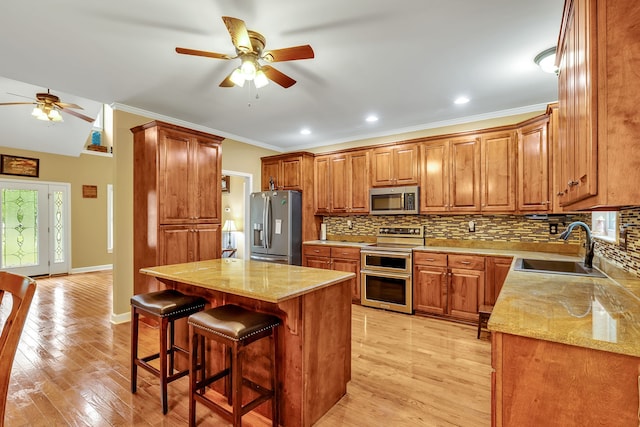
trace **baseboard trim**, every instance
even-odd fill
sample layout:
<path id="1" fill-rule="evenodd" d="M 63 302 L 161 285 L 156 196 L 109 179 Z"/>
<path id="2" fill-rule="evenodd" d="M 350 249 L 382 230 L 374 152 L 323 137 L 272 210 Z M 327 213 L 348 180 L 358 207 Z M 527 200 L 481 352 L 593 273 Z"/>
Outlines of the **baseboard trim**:
<path id="1" fill-rule="evenodd" d="M 112 313 L 110 321 L 113 324 L 119 324 L 126 323 L 131 321 L 131 313 L 129 312 L 125 312 L 127 313 L 115 314 Z"/>
<path id="2" fill-rule="evenodd" d="M 108 270 L 112 270 L 114 265 L 110 264 L 105 264 L 107 265 L 91 266 L 87 267 L 75 268 L 71 269 L 70 273 L 68 274 L 75 274 L 92 272 Z"/>

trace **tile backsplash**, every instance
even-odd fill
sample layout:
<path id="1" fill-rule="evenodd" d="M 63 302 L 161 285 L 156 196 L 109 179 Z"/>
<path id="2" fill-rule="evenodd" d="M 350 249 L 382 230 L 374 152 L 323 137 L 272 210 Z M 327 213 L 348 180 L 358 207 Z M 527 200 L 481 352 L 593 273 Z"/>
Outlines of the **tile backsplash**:
<path id="1" fill-rule="evenodd" d="M 619 224 L 627 226 L 627 246 L 625 250 L 616 244 L 596 239 L 595 254 L 606 258 L 618 266 L 631 273 L 640 276 L 640 240 L 637 239 L 640 237 L 640 207 L 632 207 L 622 209 L 618 212 L 619 218 Z"/>
<path id="2" fill-rule="evenodd" d="M 548 224 L 558 222 L 554 219 L 534 220 L 521 215 L 387 215 L 377 216 L 363 215 L 346 217 L 332 216 L 325 216 L 323 220 L 327 227 L 327 233 L 331 235 L 354 236 L 375 236 L 377 228 L 384 225 L 397 226 L 416 226 L 421 225 L 425 227 L 425 239 L 448 239 L 509 242 L 545 243 L 556 243 L 560 240 L 559 236 L 567 224 L 558 223 L 558 234 L 550 234 Z M 567 217 L 567 221 L 590 221 L 590 214 L 579 214 Z M 573 233 L 569 240 L 570 243 L 578 242 L 580 233 Z M 469 231 L 469 221 L 473 221 L 475 228 L 474 232 Z M 347 225 L 351 220 L 352 229 Z"/>

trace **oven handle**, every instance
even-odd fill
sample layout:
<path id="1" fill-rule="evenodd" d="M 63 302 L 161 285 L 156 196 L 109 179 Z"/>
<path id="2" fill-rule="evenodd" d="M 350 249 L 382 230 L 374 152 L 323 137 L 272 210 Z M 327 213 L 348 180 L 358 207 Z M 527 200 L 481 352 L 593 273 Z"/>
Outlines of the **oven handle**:
<path id="1" fill-rule="evenodd" d="M 406 273 L 391 273 L 379 271 L 371 270 L 362 270 L 359 272 L 363 275 L 380 276 L 380 277 L 395 278 L 407 279 L 411 278 L 412 275 L 410 273 L 404 274 Z"/>
<path id="2" fill-rule="evenodd" d="M 391 256 L 397 258 L 402 258 L 411 259 L 412 254 L 410 253 L 403 252 L 383 251 L 369 251 L 361 250 L 361 254 L 367 256 L 365 255 L 370 255 Z"/>

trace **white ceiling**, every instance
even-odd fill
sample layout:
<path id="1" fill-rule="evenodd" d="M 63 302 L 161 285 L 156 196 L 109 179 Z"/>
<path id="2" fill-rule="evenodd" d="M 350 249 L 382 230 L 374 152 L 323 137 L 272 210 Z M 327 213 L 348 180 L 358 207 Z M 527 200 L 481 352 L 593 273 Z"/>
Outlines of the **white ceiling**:
<path id="1" fill-rule="evenodd" d="M 79 0 L 25 0 L 4 2 L 0 16 L 0 102 L 24 100 L 6 92 L 32 97 L 48 88 L 63 100 L 84 106 L 84 114 L 94 117 L 101 103 L 186 124 L 241 141 L 285 151 L 301 149 L 540 109 L 542 105 L 557 99 L 557 78 L 541 71 L 532 61 L 537 53 L 556 44 L 564 0 L 324 0 L 320 1 L 266 0 L 113 0 L 106 2 Z M 221 15 L 235 16 L 266 37 L 268 50 L 310 43 L 316 53 L 314 59 L 272 64 L 298 82 L 287 90 L 273 83 L 259 90 L 259 99 L 255 99 L 255 87 L 218 88 L 218 84 L 238 65 L 239 59 L 229 61 L 176 54 L 175 46 L 231 54 L 235 54 Z M 76 155 L 85 142 L 92 125 L 66 114 L 64 124 L 44 124 L 29 117 L 31 106 L 0 106 L 1 145 L 51 152 L 70 144 L 61 154 Z M 461 94 L 472 99 L 467 105 L 454 105 L 453 100 Z M 376 124 L 363 121 L 372 112 L 381 118 Z M 304 126 L 313 132 L 309 135 L 299 134 Z"/>

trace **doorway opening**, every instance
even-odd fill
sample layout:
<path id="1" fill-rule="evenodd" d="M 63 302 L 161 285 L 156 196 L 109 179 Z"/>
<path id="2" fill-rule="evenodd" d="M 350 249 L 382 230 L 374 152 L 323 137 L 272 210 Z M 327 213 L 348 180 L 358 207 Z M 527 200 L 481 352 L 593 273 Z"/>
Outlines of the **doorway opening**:
<path id="1" fill-rule="evenodd" d="M 250 255 L 249 232 L 250 221 L 249 202 L 253 186 L 253 175 L 247 173 L 227 170 L 223 170 L 222 174 L 230 178 L 228 187 L 222 194 L 222 224 L 226 224 L 227 220 L 231 220 L 235 226 L 235 231 L 229 231 L 223 227 L 222 234 L 222 249 L 227 249 L 228 245 L 237 250 L 234 255 L 236 258 L 249 259 Z"/>

